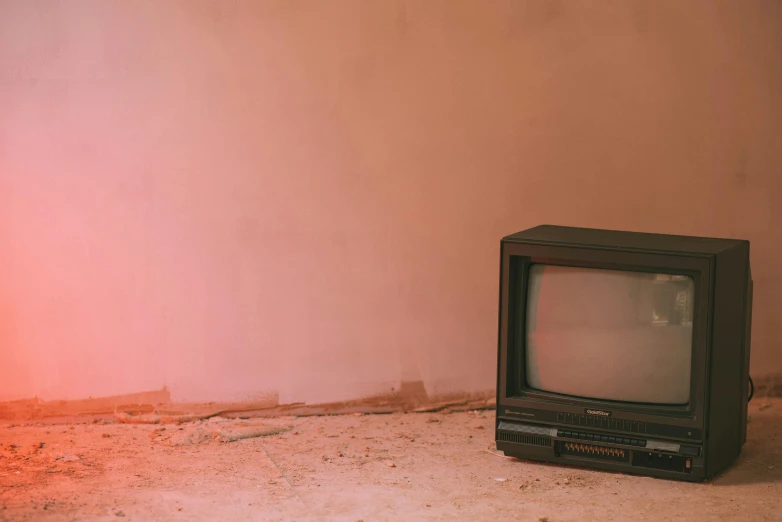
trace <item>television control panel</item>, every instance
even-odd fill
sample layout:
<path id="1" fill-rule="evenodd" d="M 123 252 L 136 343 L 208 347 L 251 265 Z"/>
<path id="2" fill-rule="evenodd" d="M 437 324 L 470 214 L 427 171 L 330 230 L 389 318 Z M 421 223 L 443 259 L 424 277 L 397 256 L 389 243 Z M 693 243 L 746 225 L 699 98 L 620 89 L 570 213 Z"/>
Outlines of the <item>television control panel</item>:
<path id="1" fill-rule="evenodd" d="M 514 455 L 514 446 L 531 448 L 535 446 L 553 451 L 552 456 L 556 458 L 610 461 L 628 466 L 628 472 L 633 468 L 641 468 L 688 474 L 701 459 L 701 447 L 650 438 L 629 437 L 621 434 L 599 433 L 586 430 L 571 430 L 566 428 L 537 425 L 500 420 L 497 429 L 497 438 L 498 448 Z"/>
<path id="2" fill-rule="evenodd" d="M 606 429 L 640 433 L 646 433 L 646 424 L 642 422 L 618 419 L 613 417 L 557 412 L 557 422 L 562 423 Z"/>
<path id="3" fill-rule="evenodd" d="M 580 428 L 580 431 L 603 430 L 634 434 L 626 437 L 623 433 L 622 437 L 642 439 L 643 438 L 671 438 L 689 440 L 693 442 L 698 442 L 702 440 L 702 429 L 668 424 L 647 422 L 618 418 L 612 414 L 605 415 L 547 410 L 501 406 L 498 410 L 498 417 L 507 419 L 537 422 L 560 425 L 567 425 Z M 582 408 L 581 412 L 590 411 Z"/>
<path id="4" fill-rule="evenodd" d="M 630 438 L 619 436 L 613 436 L 602 434 L 598 434 L 558 429 L 557 434 L 558 437 L 578 440 L 617 444 L 622 444 L 628 446 L 645 447 L 648 441 L 644 439 Z"/>

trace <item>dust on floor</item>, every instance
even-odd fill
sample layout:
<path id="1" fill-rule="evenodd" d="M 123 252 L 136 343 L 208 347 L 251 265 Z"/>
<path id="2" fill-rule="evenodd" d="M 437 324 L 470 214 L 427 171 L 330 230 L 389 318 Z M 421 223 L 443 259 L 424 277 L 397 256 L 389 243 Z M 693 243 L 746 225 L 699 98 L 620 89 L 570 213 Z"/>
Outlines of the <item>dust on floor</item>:
<path id="1" fill-rule="evenodd" d="M 334 416 L 240 420 L 219 418 L 179 425 L 155 425 L 107 423 L 0 425 L 0 520 L 70 521 L 77 520 L 347 520 L 546 520 L 550 522 L 596 520 L 782 520 L 782 459 L 779 448 L 782 423 L 782 401 L 755 400 L 751 405 L 748 441 L 739 460 L 728 472 L 708 483 L 694 484 L 520 461 L 500 456 L 493 449 L 493 411 Z"/>

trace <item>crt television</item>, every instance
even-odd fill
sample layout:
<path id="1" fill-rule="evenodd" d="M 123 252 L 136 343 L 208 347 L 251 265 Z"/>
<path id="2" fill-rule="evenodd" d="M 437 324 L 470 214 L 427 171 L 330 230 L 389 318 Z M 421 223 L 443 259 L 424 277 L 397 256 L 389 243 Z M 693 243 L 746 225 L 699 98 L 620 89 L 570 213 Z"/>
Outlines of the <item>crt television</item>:
<path id="1" fill-rule="evenodd" d="M 749 241 L 600 230 L 543 225 L 505 237 L 501 243 L 497 410 L 495 433 L 497 449 L 513 457 L 697 482 L 723 470 L 738 456 L 746 437 L 749 374 L 752 288 Z"/>

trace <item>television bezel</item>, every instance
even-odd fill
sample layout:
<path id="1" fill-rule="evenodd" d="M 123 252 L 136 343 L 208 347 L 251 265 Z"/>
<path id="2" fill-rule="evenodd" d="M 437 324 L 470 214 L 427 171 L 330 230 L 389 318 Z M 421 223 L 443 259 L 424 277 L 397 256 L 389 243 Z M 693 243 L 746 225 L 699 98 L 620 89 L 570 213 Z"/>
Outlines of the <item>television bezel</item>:
<path id="1" fill-rule="evenodd" d="M 561 406 L 598 409 L 627 414 L 622 417 L 654 415 L 664 417 L 664 423 L 697 429 L 703 427 L 708 380 L 709 355 L 713 269 L 711 256 L 693 253 L 650 251 L 614 247 L 537 244 L 502 242 L 502 271 L 500 295 L 500 359 L 498 367 L 498 404 L 519 409 L 553 409 Z M 526 300 L 529 270 L 535 264 L 681 275 L 693 278 L 695 296 L 690 385 L 690 399 L 687 405 L 667 405 L 620 401 L 565 395 L 535 389 L 526 385 L 525 346 Z"/>

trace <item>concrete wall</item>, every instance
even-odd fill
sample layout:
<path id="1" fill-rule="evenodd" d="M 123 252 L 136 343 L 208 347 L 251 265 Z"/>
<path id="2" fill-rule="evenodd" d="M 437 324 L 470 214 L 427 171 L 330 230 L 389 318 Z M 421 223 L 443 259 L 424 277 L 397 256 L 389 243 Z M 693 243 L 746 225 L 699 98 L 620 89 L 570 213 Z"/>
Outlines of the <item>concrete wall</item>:
<path id="1" fill-rule="evenodd" d="M 175 400 L 246 400 L 274 390 L 282 401 L 329 402 L 389 390 L 401 381 L 423 381 L 430 393 L 485 390 L 494 387 L 499 237 L 538 223 L 750 238 L 756 291 L 752 371 L 755 376 L 781 371 L 782 229 L 782 3 L 771 1 L 389 1 L 86 1 L 0 0 L 0 400 L 31 396 L 60 399 L 130 393 L 168 385 Z"/>

